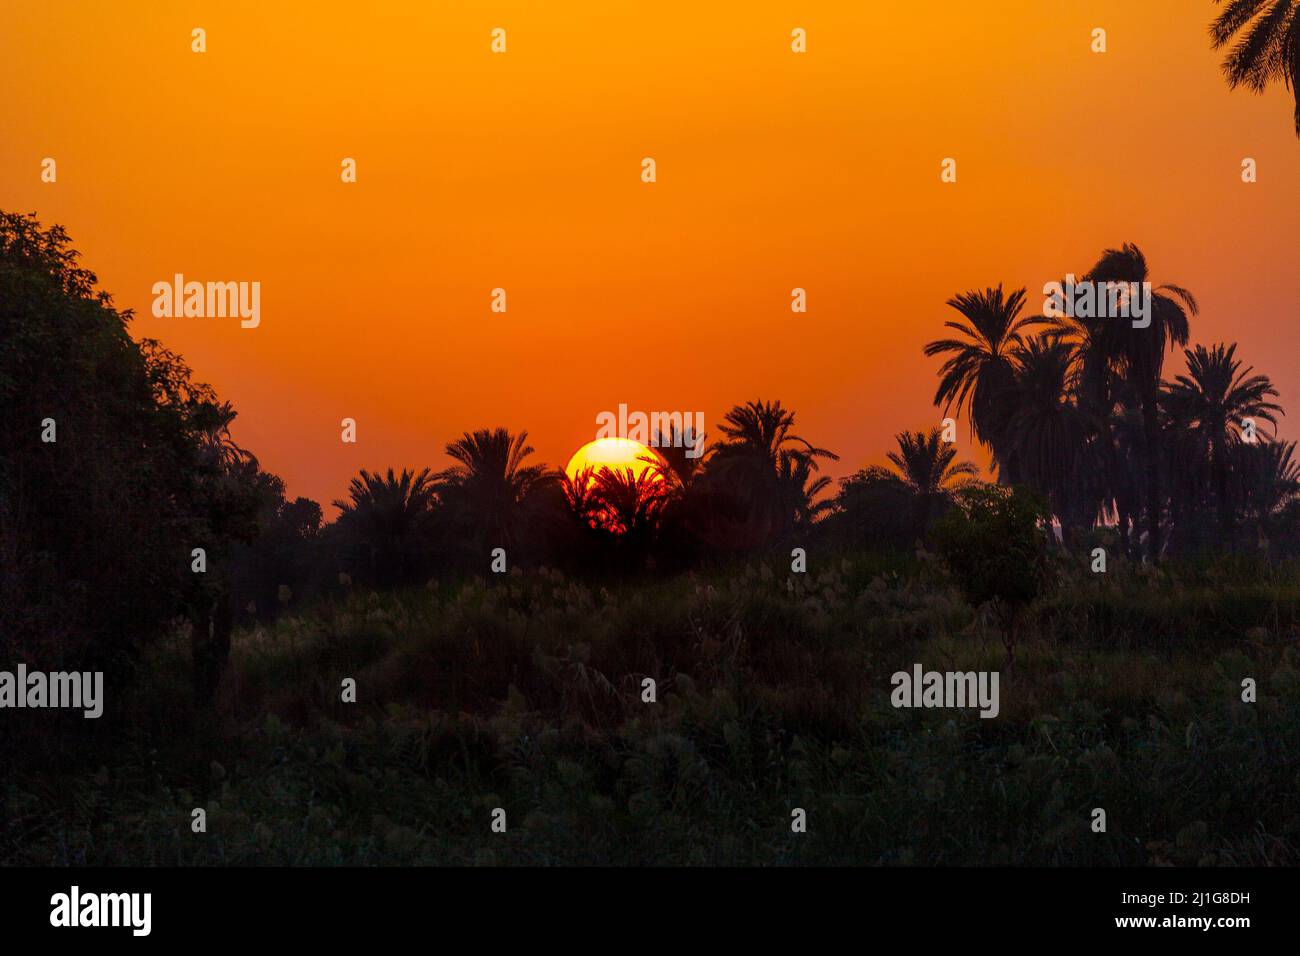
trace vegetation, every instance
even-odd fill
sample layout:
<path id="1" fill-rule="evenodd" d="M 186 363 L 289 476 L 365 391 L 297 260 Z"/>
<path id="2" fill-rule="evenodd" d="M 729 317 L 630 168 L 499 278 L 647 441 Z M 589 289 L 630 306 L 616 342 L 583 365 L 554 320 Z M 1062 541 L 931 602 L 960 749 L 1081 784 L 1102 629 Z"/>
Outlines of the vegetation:
<path id="1" fill-rule="evenodd" d="M 979 486 L 970 488 L 961 495 L 960 508 L 953 509 L 935 525 L 934 534 L 939 551 L 968 604 L 977 610 L 989 607 L 999 618 L 1009 664 L 1012 660 L 1025 613 L 1050 585 L 1052 576 L 1045 530 L 1046 512 L 1040 501 L 1024 490 Z"/>
<path id="2" fill-rule="evenodd" d="M 1243 85 L 1257 93 L 1263 92 L 1270 84 L 1280 82 L 1291 91 L 1295 99 L 1295 133 L 1300 137 L 1300 0 L 1230 0 L 1210 27 L 1213 48 L 1219 50 L 1233 43 L 1221 67 L 1232 89 Z"/>
<path id="3" fill-rule="evenodd" d="M 148 660 L 151 678 L 131 700 L 136 738 L 109 758 L 100 751 L 51 771 L 33 760 L 3 777 L 0 862 L 212 864 L 1117 864 L 1294 865 L 1300 828 L 1300 659 L 1300 568 L 1295 564 L 1112 566 L 1104 576 L 1074 565 L 1025 618 L 1014 668 L 1005 668 L 998 627 L 974 611 L 934 563 L 912 559 L 820 556 L 804 574 L 790 574 L 788 561 L 753 560 L 728 571 L 641 580 L 577 580 L 550 569 L 378 594 L 359 586 L 312 609 L 238 632 L 217 718 L 190 703 L 184 643 L 162 642 Z M 955 670 L 1001 669 L 1001 714 L 984 721 L 973 711 L 892 709 L 889 676 L 916 663 Z M 357 679 L 357 704 L 340 703 L 340 681 Z M 790 833 L 793 808 L 808 811 L 808 833 Z M 1107 833 L 1090 832 L 1091 809 L 1107 809 Z M 1244 677 L 1259 681 L 1258 703 L 1240 701 Z M 190 832 L 193 808 L 207 808 L 207 833 Z M 506 810 L 507 833 L 490 832 L 491 812 Z M 641 699 L 646 676 L 657 680 L 657 702 Z"/>
<path id="4" fill-rule="evenodd" d="M 928 355 L 953 354 L 942 367 L 936 405 L 970 415 L 974 432 L 989 445 L 1000 482 L 1032 488 L 1046 500 L 1065 546 L 1112 521 L 1128 554 L 1144 553 L 1152 561 L 1169 555 L 1265 548 L 1278 537 L 1297 538 L 1282 500 L 1295 494 L 1294 443 L 1276 442 L 1270 430 L 1282 408 L 1269 399 L 1278 394 L 1267 377 L 1242 368 L 1234 344 L 1184 349 L 1188 371 L 1170 383 L 1162 377 L 1166 352 L 1188 342 L 1197 304 L 1191 292 L 1173 284 L 1152 289 L 1149 325 L 1107 317 L 1018 318 L 1024 289 L 1004 298 L 1000 286 L 950 300 L 970 322 L 948 324 L 966 338 L 934 340 L 924 349 Z M 1148 283 L 1147 260 L 1136 244 L 1106 251 L 1080 281 L 1095 283 Z M 1249 502 L 1271 498 L 1272 504 L 1258 511 Z M 1270 489 L 1290 489 L 1276 499 Z"/>
<path id="5" fill-rule="evenodd" d="M 939 428 L 900 432 L 887 460 L 833 484 L 820 469 L 836 455 L 799 434 L 794 411 L 767 399 L 736 405 L 699 458 L 665 435 L 648 468 L 562 476 L 534 458 L 526 433 L 480 428 L 446 445 L 447 469 L 361 471 L 328 524 L 316 502 L 295 498 L 230 436 L 234 410 L 156 342 L 137 341 L 58 229 L 9 214 L 0 217 L 0 417 L 0 636 L 7 659 L 57 669 L 110 669 L 113 693 L 103 722 L 54 719 L 0 739 L 0 863 L 292 863 L 516 862 L 697 863 L 1292 863 L 1300 827 L 1296 637 L 1300 634 L 1300 470 L 1292 444 L 1274 439 L 1278 392 L 1227 344 L 1186 348 L 1187 371 L 1165 380 L 1165 353 L 1189 341 L 1196 299 L 1176 285 L 1157 289 L 1150 324 L 1024 315 L 1025 290 L 968 292 L 949 301 L 965 319 L 925 351 L 946 358 L 935 403 L 966 415 L 991 452 L 999 484 L 982 483 Z M 996 721 L 963 710 L 893 710 L 889 676 L 914 665 L 996 671 L 1012 656 Z M 1146 258 L 1128 244 L 1102 254 L 1090 277 L 1145 282 Z M 1107 808 L 1109 832 L 1088 830 L 1093 806 Z M 489 833 L 492 809 L 507 810 L 508 833 Z M 507 551 L 509 573 L 488 573 L 494 549 Z M 808 833 L 790 832 L 792 809 L 808 810 Z M 206 834 L 189 829 L 197 807 L 208 811 Z M 1089 563 L 1096 546 L 1111 557 L 1103 574 Z M 58 442 L 41 441 L 45 418 L 55 422 Z"/>

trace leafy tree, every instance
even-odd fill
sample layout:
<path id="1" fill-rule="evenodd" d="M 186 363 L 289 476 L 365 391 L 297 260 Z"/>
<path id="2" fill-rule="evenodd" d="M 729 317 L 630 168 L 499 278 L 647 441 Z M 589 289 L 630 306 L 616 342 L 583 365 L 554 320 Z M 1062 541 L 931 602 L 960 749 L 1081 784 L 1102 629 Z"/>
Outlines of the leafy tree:
<path id="1" fill-rule="evenodd" d="M 841 480 L 839 491 L 835 499 L 835 513 L 830 517 L 829 529 L 841 535 L 849 544 L 886 550 L 903 550 L 911 547 L 916 541 L 913 493 L 900 478 L 882 467 L 875 467 L 862 470 Z"/>
<path id="2" fill-rule="evenodd" d="M 969 603 L 975 610 L 988 606 L 998 618 L 1009 662 L 1013 660 L 1026 609 L 1045 592 L 1052 582 L 1046 526 L 1051 517 L 1041 499 L 1026 488 L 982 485 L 966 488 L 959 497 L 960 507 L 949 511 L 932 529 L 938 551 Z"/>
<path id="3" fill-rule="evenodd" d="M 134 341 L 128 333 L 131 312 L 116 310 L 59 225 L 44 229 L 34 215 L 0 214 L 0 422 L 0 612 L 5 657 L 52 668 L 128 665 L 139 643 L 164 629 L 180 613 L 192 620 L 196 689 L 203 699 L 211 695 L 228 653 L 230 612 L 228 557 L 233 543 L 256 534 L 257 462 L 233 442 L 228 431 L 235 412 L 207 386 L 194 382 L 185 362 L 153 340 Z M 194 548 L 206 552 L 206 573 L 191 571 Z M 51 427 L 55 441 L 41 440 Z"/>

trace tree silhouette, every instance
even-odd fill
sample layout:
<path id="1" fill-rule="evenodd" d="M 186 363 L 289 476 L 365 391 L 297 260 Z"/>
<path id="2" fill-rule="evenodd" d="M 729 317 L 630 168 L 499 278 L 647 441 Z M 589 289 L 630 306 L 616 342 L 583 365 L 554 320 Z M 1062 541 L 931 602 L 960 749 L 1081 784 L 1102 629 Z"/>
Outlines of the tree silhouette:
<path id="1" fill-rule="evenodd" d="M 181 614 L 190 617 L 195 689 L 201 702 L 209 699 L 224 666 L 231 618 L 228 558 L 234 544 L 255 534 L 261 493 L 256 462 L 229 438 L 233 409 L 196 380 L 180 357 L 150 339 L 133 340 L 128 331 L 131 312 L 116 310 L 59 225 L 44 228 L 33 215 L 0 214 L 0 464 L 0 653 L 42 665 L 121 667 L 123 680 L 139 643 L 158 634 Z M 54 441 L 42 441 L 42 423 L 49 419 L 58 431 Z M 206 554 L 203 574 L 192 565 L 195 548 Z"/>
<path id="2" fill-rule="evenodd" d="M 352 548 L 356 550 L 368 573 L 377 584 L 391 585 L 411 580 L 418 571 L 429 547 L 429 536 L 436 497 L 433 477 L 428 467 L 417 473 L 405 469 L 397 476 L 390 467 L 384 475 L 363 470 L 349 484 L 347 500 L 336 500 L 332 503 L 340 509 L 339 525 Z"/>
<path id="3" fill-rule="evenodd" d="M 1025 303 L 1025 288 L 1018 289 L 1005 296 L 1000 284 L 995 288 L 963 293 L 946 302 L 965 318 L 965 322 L 947 321 L 944 326 L 960 333 L 964 337 L 933 340 L 923 348 L 928 357 L 951 353 L 940 369 L 940 382 L 933 401 L 937 407 L 942 403 L 945 415 L 954 407 L 959 416 L 965 408 L 975 438 L 991 447 L 997 472 L 1003 480 L 1014 481 L 1016 477 L 1002 438 L 1007 415 L 1005 394 L 1015 378 L 1014 350 L 1024 345 L 1022 331 L 1044 320 L 1039 317 L 1019 317 Z"/>
<path id="4" fill-rule="evenodd" d="M 1243 85 L 1257 93 L 1263 92 L 1270 83 L 1279 82 L 1291 90 L 1295 103 L 1294 116 L 1296 135 L 1300 137 L 1300 0 L 1231 0 L 1209 28 L 1215 50 L 1222 49 L 1237 36 L 1238 40 L 1223 60 L 1222 69 L 1232 90 Z"/>
<path id="5" fill-rule="evenodd" d="M 814 465 L 809 459 L 785 451 L 780 457 L 778 468 L 778 485 L 782 499 L 782 514 L 791 516 L 791 530 L 807 530 L 825 513 L 834 508 L 833 501 L 819 497 L 831 484 L 831 477 L 814 475 Z"/>
<path id="6" fill-rule="evenodd" d="M 1115 319 L 1110 317 L 1069 315 L 1050 319 L 1049 334 L 1070 343 L 1075 359 L 1073 387 L 1075 403 L 1089 432 L 1076 466 L 1076 479 L 1071 493 L 1073 515 L 1061 517 L 1063 528 L 1070 524 L 1090 524 L 1103 514 L 1115 514 L 1125 549 L 1129 548 L 1131 524 L 1140 509 L 1141 491 L 1134 492 L 1132 452 L 1135 446 L 1130 443 L 1121 448 L 1116 430 L 1120 425 L 1119 418 L 1138 406 L 1136 391 L 1120 377 L 1120 339 L 1116 332 Z"/>
<path id="7" fill-rule="evenodd" d="M 678 497 L 684 495 L 702 474 L 713 450 L 706 447 L 704 434 L 692 436 L 692 440 L 699 443 L 693 447 L 687 447 L 684 433 L 678 431 L 675 425 L 670 424 L 668 433 L 656 433 L 652 454 L 640 456 L 638 460 L 649 465 L 651 471 L 663 481 L 669 494 Z M 687 454 L 695 448 L 703 449 L 699 455 Z"/>
<path id="8" fill-rule="evenodd" d="M 895 436 L 898 448 L 886 455 L 897 471 L 877 466 L 867 469 L 867 474 L 875 478 L 895 481 L 907 492 L 911 500 L 913 538 L 922 539 L 931 520 L 952 502 L 954 493 L 973 482 L 978 474 L 978 468 L 970 462 L 956 462 L 956 446 L 942 440 L 940 428 L 933 428 L 928 433 L 904 431 Z"/>
<path id="9" fill-rule="evenodd" d="M 1069 544 L 1069 522 L 1089 431 L 1085 416 L 1074 400 L 1078 372 L 1074 350 L 1069 342 L 1059 337 L 1050 335 L 1032 339 L 1015 351 L 1016 377 L 1008 392 L 1008 415 L 1004 435 L 1006 446 L 1015 452 L 1023 478 L 1040 491 L 1061 519 L 1063 539 Z"/>
<path id="10" fill-rule="evenodd" d="M 631 466 L 623 468 L 601 468 L 595 477 L 595 495 L 602 505 L 602 523 L 606 529 L 616 534 L 628 536 L 628 540 L 642 540 L 653 532 L 658 518 L 668 500 L 662 480 L 648 470 L 638 473 Z"/>
<path id="11" fill-rule="evenodd" d="M 726 439 L 715 448 L 708 472 L 715 486 L 720 482 L 739 498 L 747 512 L 751 532 L 761 541 L 767 541 L 791 531 L 802 509 L 810 506 L 791 495 L 790 480 L 802 470 L 805 477 L 818 470 L 820 459 L 839 460 L 833 452 L 816 446 L 793 432 L 795 416 L 778 401 L 768 402 L 758 400 L 733 407 L 725 416 L 719 427 Z M 816 486 L 818 491 L 826 487 L 823 483 Z"/>
<path id="12" fill-rule="evenodd" d="M 1276 415 L 1282 412 L 1281 406 L 1267 399 L 1279 394 L 1266 376 L 1254 374 L 1251 367 L 1241 370 L 1242 362 L 1235 358 L 1237 345 L 1218 344 L 1209 349 L 1202 345 L 1186 351 L 1187 372 L 1178 376 L 1167 388 L 1166 404 L 1174 425 L 1183 435 L 1187 447 L 1208 466 L 1216 491 L 1220 529 L 1230 543 L 1233 535 L 1229 480 L 1233 459 L 1231 446 L 1240 440 L 1244 419 L 1249 418 L 1276 425 Z"/>
<path id="13" fill-rule="evenodd" d="M 1164 358 L 1168 348 L 1186 345 L 1189 335 L 1188 313 L 1197 314 L 1197 304 L 1190 292 L 1178 286 L 1167 284 L 1152 287 L 1149 322 L 1145 327 L 1137 328 L 1129 320 L 1111 320 L 1115 342 L 1113 351 L 1125 375 L 1134 386 L 1141 409 L 1144 435 L 1143 452 L 1146 498 L 1147 550 L 1153 560 L 1161 554 L 1162 499 L 1160 478 L 1162 465 L 1159 419 L 1160 389 Z M 1107 249 L 1086 277 L 1093 282 L 1145 283 L 1150 280 L 1146 258 L 1135 244 L 1125 243 L 1122 249 Z"/>
<path id="14" fill-rule="evenodd" d="M 525 515 L 533 494 L 557 482 L 560 476 L 541 465 L 528 465 L 524 462 L 535 450 L 527 444 L 528 432 L 513 434 L 503 427 L 468 432 L 446 446 L 446 453 L 457 463 L 436 475 L 438 493 L 445 503 L 462 539 L 474 542 L 471 551 L 480 551 L 484 546 L 512 548 L 525 537 Z"/>
<path id="15" fill-rule="evenodd" d="M 1259 525 L 1261 532 L 1268 526 L 1269 520 L 1291 502 L 1300 500 L 1300 462 L 1296 458 L 1296 442 L 1260 441 L 1255 443 L 1239 443 L 1232 446 L 1232 454 L 1236 460 L 1234 470 L 1238 478 L 1243 512 Z"/>

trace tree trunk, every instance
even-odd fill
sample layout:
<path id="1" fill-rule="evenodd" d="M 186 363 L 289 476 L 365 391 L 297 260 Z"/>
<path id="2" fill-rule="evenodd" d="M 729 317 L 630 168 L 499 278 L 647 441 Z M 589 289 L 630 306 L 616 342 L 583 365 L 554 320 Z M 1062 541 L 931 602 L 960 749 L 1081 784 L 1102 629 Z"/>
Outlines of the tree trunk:
<path id="1" fill-rule="evenodd" d="M 230 592 L 224 587 L 218 586 L 213 594 L 200 594 L 191 611 L 190 618 L 192 626 L 191 643 L 193 685 L 197 702 L 204 707 L 212 702 L 229 658 L 233 617 Z"/>
<path id="2" fill-rule="evenodd" d="M 1228 469 L 1223 459 L 1223 451 L 1222 446 L 1218 446 L 1213 449 L 1215 478 L 1220 527 L 1221 543 L 1228 551 L 1235 551 L 1235 531 L 1233 519 L 1228 499 Z"/>
<path id="3" fill-rule="evenodd" d="M 1161 494 L 1159 440 L 1159 427 L 1157 415 L 1158 385 L 1155 389 L 1149 388 L 1143 389 L 1142 408 L 1145 441 L 1146 499 L 1148 543 L 1148 552 L 1152 562 L 1158 561 L 1161 553 Z"/>

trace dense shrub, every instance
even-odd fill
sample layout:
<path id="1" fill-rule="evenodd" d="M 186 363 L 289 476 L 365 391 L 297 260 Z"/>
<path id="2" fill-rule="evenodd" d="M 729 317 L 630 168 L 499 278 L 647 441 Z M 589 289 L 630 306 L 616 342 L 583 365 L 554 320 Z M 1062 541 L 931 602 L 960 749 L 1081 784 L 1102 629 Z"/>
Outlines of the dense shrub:
<path id="1" fill-rule="evenodd" d="M 990 606 L 999 617 L 1009 658 L 1013 657 L 1024 611 L 1045 591 L 1051 579 L 1046 524 L 1050 519 L 1040 498 L 1022 488 L 986 485 L 970 487 L 960 495 L 960 506 L 936 523 L 932 534 L 939 552 L 972 608 Z"/>

